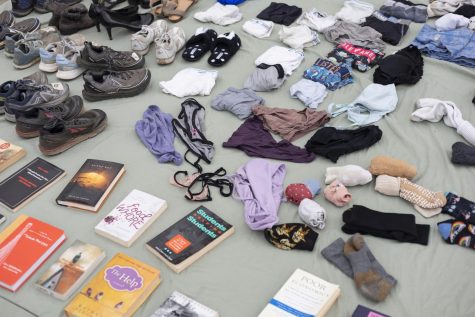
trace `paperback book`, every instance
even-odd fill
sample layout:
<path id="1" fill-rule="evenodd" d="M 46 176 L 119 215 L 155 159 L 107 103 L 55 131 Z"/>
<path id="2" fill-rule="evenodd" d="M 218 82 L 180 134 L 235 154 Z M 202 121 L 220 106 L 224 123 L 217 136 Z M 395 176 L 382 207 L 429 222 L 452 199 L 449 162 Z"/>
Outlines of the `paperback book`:
<path id="1" fill-rule="evenodd" d="M 88 159 L 83 165 L 56 199 L 57 204 L 80 209 L 96 212 L 98 211 L 116 184 L 125 171 L 124 164 L 107 161 Z"/>
<path id="2" fill-rule="evenodd" d="M 340 288 L 337 284 L 332 284 L 320 278 L 302 270 L 297 269 L 290 277 L 273 298 L 269 302 L 264 309 L 257 317 L 281 317 L 310 316 L 321 317 L 325 316 L 340 295 Z"/>
<path id="3" fill-rule="evenodd" d="M 140 236 L 167 208 L 167 202 L 164 200 L 144 192 L 134 189 L 104 218 L 101 221 L 95 228 L 96 233 L 112 240 L 113 241 L 126 247 L 130 247 Z"/>
<path id="4" fill-rule="evenodd" d="M 92 272 L 105 257 L 105 252 L 97 246 L 77 240 L 69 247 L 49 269 L 48 268 L 36 283 L 36 285 L 39 289 L 48 294 L 59 299 L 63 300 L 67 299 Z"/>
<path id="5" fill-rule="evenodd" d="M 163 261 L 175 272 L 179 273 L 186 268 L 203 255 L 215 247 L 225 239 L 234 233 L 234 227 L 228 223 L 211 211 L 203 206 L 200 206 L 148 242 L 147 247 L 150 251 Z"/>
<path id="6" fill-rule="evenodd" d="M 23 215 L 19 215 L 16 220 L 0 233 L 0 286 L 10 291 L 15 292 L 49 257 L 66 239 L 64 231 L 60 229 L 29 216 Z"/>
<path id="7" fill-rule="evenodd" d="M 177 291 L 174 291 L 151 317 L 174 317 L 178 316 L 209 317 L 219 317 L 218 312 L 200 303 Z"/>
<path id="8" fill-rule="evenodd" d="M 122 253 L 118 253 L 93 277 L 71 301 L 65 308 L 65 312 L 68 317 L 130 317 L 140 307 L 160 283 L 160 271 L 144 263 Z"/>
<path id="9" fill-rule="evenodd" d="M 1 172 L 19 160 L 26 155 L 26 151 L 22 148 L 19 146 L 13 144 L 2 139 L 0 139 L 0 172 Z"/>
<path id="10" fill-rule="evenodd" d="M 62 177 L 64 176 L 65 172 L 56 166 L 38 157 L 4 180 L 0 184 L 0 203 L 15 212 L 20 209 L 31 200 L 52 185 Z"/>
<path id="11" fill-rule="evenodd" d="M 352 317 L 390 317 L 390 316 L 373 310 L 361 305 L 358 305 L 355 311 L 353 312 Z"/>

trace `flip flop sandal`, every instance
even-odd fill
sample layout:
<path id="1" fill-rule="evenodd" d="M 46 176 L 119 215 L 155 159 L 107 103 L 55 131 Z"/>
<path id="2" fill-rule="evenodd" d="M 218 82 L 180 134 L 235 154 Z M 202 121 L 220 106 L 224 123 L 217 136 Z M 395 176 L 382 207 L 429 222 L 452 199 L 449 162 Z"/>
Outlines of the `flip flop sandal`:
<path id="1" fill-rule="evenodd" d="M 214 47 L 211 52 L 211 56 L 208 59 L 208 64 L 219 67 L 227 63 L 236 52 L 240 49 L 241 45 L 241 41 L 238 35 L 233 32 L 228 32 L 218 36 L 215 42 Z"/>
<path id="2" fill-rule="evenodd" d="M 150 0 L 150 7 L 151 13 L 158 19 L 162 19 L 167 17 L 163 14 L 163 3 L 168 1 L 166 0 Z"/>
<path id="3" fill-rule="evenodd" d="M 209 29 L 204 32 L 197 34 L 193 35 L 186 43 L 184 52 L 182 54 L 183 59 L 190 62 L 194 62 L 200 60 L 209 50 L 213 48 L 215 42 L 217 37 L 217 32 L 211 29 Z"/>
<path id="4" fill-rule="evenodd" d="M 199 1 L 197 0 L 167 0 L 162 9 L 162 11 L 163 15 L 167 17 L 170 22 L 175 23 L 181 21 L 184 17 L 189 8 L 197 2 Z"/>

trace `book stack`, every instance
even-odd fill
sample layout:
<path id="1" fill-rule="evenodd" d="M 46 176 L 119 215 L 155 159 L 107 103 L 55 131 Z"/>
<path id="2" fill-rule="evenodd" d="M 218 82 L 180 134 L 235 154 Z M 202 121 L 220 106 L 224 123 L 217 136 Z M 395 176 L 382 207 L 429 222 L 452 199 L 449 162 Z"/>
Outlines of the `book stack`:
<path id="1" fill-rule="evenodd" d="M 140 261 L 119 252 L 84 286 L 78 295 L 76 295 L 66 307 L 65 312 L 68 317 L 125 317 L 132 316 L 135 311 L 140 307 L 160 283 L 160 271 Z"/>
<path id="2" fill-rule="evenodd" d="M 15 292 L 49 257 L 66 239 L 64 231 L 34 218 L 23 215 L 19 215 L 16 220 L 0 233 L 0 286 L 10 291 Z"/>

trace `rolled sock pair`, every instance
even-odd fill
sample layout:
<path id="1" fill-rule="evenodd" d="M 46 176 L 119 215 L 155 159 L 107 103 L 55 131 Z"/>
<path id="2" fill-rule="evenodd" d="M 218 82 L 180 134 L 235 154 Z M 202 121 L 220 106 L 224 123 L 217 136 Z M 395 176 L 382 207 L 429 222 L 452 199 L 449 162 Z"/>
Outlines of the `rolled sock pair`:
<path id="1" fill-rule="evenodd" d="M 412 182 L 405 178 L 388 176 L 389 175 L 381 175 L 376 178 L 376 183 L 375 190 L 383 194 L 391 196 L 398 196 L 413 204 L 415 209 L 425 217 L 431 217 L 439 214 L 442 210 L 442 208 L 447 202 L 445 195 L 441 192 L 434 192 Z"/>
<path id="2" fill-rule="evenodd" d="M 372 159 L 370 164 L 369 171 L 374 175 L 387 175 L 397 177 L 403 177 L 409 179 L 411 179 L 415 177 L 417 173 L 416 167 L 402 160 L 397 159 L 387 156 L 377 156 Z"/>
<path id="3" fill-rule="evenodd" d="M 326 174 L 325 183 L 327 184 L 331 183 L 335 180 L 338 179 L 343 185 L 348 186 L 364 185 L 372 181 L 372 176 L 370 172 L 357 165 L 345 165 L 347 166 L 333 167 L 328 167 L 326 170 Z"/>
<path id="4" fill-rule="evenodd" d="M 294 183 L 287 186 L 285 190 L 285 194 L 287 201 L 291 202 L 298 205 L 306 198 L 311 199 L 320 192 L 320 184 L 317 180 L 311 179 L 301 183 Z"/>
<path id="5" fill-rule="evenodd" d="M 353 278 L 358 289 L 365 297 L 378 302 L 383 301 L 388 295 L 397 282 L 395 278 L 386 272 L 383 266 L 376 259 L 360 234 L 356 234 L 349 238 L 346 243 L 340 238 L 336 240 L 320 252 L 323 257 L 338 268 L 345 274 L 351 278 Z"/>
<path id="6" fill-rule="evenodd" d="M 459 220 L 454 220 L 450 219 L 437 224 L 439 232 L 445 242 L 473 249 L 475 248 L 475 226 L 466 222 Z"/>
<path id="7" fill-rule="evenodd" d="M 442 209 L 442 213 L 447 214 L 455 218 L 475 225 L 475 203 L 465 198 L 450 192 L 446 194 L 447 203 Z"/>
<path id="8" fill-rule="evenodd" d="M 343 221 L 345 224 L 341 227 L 342 231 L 348 234 L 356 234 L 354 233 L 369 234 L 378 237 L 395 240 L 402 242 L 416 243 L 424 245 L 428 244 L 430 225 L 421 225 L 415 223 L 415 216 L 412 214 L 404 214 L 381 212 L 376 211 L 360 205 L 354 205 L 344 212 L 342 216 Z"/>
<path id="9" fill-rule="evenodd" d="M 301 201 L 298 209 L 298 213 L 301 219 L 308 225 L 315 229 L 320 229 L 320 230 L 324 229 L 325 225 L 326 217 L 326 211 L 316 202 L 310 199 L 305 198 Z"/>
<path id="10" fill-rule="evenodd" d="M 343 185 L 341 181 L 337 179 L 335 179 L 331 184 L 326 187 L 324 191 L 324 195 L 326 199 L 334 204 L 335 206 L 342 207 L 346 205 L 351 201 L 352 197 L 352 195 L 348 192 L 347 188 Z"/>

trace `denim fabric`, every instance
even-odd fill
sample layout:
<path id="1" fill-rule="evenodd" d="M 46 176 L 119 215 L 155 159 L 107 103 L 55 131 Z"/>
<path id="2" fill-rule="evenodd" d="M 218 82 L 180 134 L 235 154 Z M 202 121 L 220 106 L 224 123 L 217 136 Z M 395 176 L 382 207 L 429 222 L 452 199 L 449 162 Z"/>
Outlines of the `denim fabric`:
<path id="1" fill-rule="evenodd" d="M 422 53 L 430 57 L 455 63 L 463 66 L 475 68 L 475 32 L 467 28 L 462 28 L 446 31 L 439 32 L 433 27 L 426 24 L 423 27 L 412 44 L 419 48 Z"/>
<path id="2" fill-rule="evenodd" d="M 318 82 L 326 86 L 329 90 L 333 91 L 353 82 L 353 79 L 351 75 L 351 65 L 345 64 L 335 64 L 328 60 L 318 58 L 316 62 L 308 69 L 304 73 L 303 77 L 313 81 Z"/>

